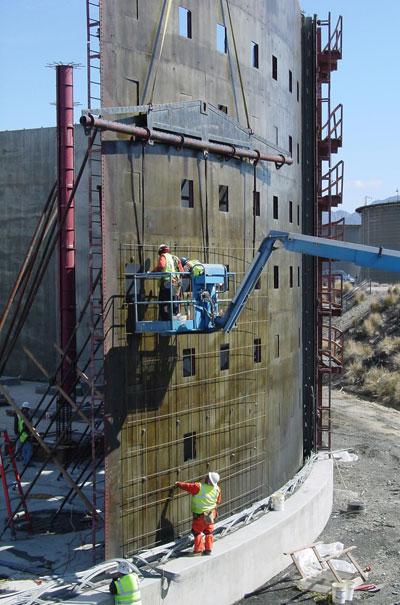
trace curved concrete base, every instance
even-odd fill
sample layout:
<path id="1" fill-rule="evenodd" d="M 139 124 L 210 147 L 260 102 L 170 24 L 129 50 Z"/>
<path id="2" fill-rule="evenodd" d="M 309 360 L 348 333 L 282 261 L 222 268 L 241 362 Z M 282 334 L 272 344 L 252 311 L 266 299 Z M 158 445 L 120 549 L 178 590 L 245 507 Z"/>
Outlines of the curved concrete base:
<path id="1" fill-rule="evenodd" d="M 250 524 L 221 539 L 216 541 L 212 557 L 183 557 L 172 560 L 165 565 L 165 569 L 180 574 L 181 582 L 162 583 L 158 580 L 144 580 L 141 585 L 142 600 L 144 605 L 173 605 L 193 603 L 200 599 L 203 605 L 214 605 L 217 597 L 219 605 L 231 605 L 262 585 L 290 564 L 292 559 L 283 553 L 300 548 L 313 542 L 319 535 L 325 526 L 331 513 L 333 493 L 333 466 L 331 460 L 318 460 L 314 464 L 310 474 L 299 490 L 286 501 L 284 511 L 273 511 Z M 98 604 L 111 605 L 113 601 L 109 594 L 88 594 L 75 600 L 74 604 Z"/>

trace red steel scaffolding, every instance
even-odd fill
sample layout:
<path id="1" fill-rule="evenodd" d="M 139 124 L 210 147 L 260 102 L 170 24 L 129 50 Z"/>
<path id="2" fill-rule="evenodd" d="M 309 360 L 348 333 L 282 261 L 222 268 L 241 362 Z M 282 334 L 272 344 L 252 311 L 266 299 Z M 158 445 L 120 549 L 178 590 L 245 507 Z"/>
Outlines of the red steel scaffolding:
<path id="1" fill-rule="evenodd" d="M 342 145 L 343 110 L 341 103 L 332 110 L 331 103 L 331 75 L 337 68 L 338 61 L 342 58 L 342 16 L 338 20 L 335 28 L 332 32 L 331 17 L 330 12 L 327 20 L 317 21 L 316 60 L 316 99 L 317 109 L 316 113 L 317 151 L 317 198 L 316 215 L 317 235 L 334 239 L 343 239 L 343 221 L 332 221 L 332 209 L 342 202 L 344 165 L 342 160 L 333 166 L 332 154 L 337 153 Z M 330 260 L 319 258 L 317 264 L 317 283 L 318 301 L 317 324 L 317 378 L 316 427 L 315 443 L 318 449 L 331 449 L 332 442 L 331 391 L 333 374 L 341 372 L 343 364 L 343 333 L 332 325 L 332 317 L 340 315 L 342 306 L 342 280 L 337 278 L 332 270 L 332 264 Z M 323 389 L 324 385 L 328 388 L 325 396 Z"/>

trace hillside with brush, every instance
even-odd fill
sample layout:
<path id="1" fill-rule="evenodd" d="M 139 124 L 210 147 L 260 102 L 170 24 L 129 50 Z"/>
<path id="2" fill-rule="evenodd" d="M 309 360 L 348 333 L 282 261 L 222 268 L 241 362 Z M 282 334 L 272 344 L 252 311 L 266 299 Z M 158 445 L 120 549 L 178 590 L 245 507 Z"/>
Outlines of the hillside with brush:
<path id="1" fill-rule="evenodd" d="M 344 351 L 344 370 L 338 381 L 338 385 L 365 398 L 369 398 L 384 405 L 400 409 L 400 286 L 388 287 L 386 294 L 374 298 L 369 302 L 367 312 L 357 319 L 353 319 L 352 326 L 346 331 Z"/>

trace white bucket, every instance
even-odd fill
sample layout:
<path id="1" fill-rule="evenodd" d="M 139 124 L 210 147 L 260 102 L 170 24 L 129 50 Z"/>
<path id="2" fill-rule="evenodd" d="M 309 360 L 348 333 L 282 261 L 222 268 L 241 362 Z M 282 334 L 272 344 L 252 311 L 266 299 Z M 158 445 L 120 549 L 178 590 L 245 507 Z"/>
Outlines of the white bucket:
<path id="1" fill-rule="evenodd" d="M 355 584 L 355 580 L 345 580 L 344 583 L 346 591 L 346 596 L 345 594 L 346 601 L 352 602 L 353 600 Z"/>
<path id="2" fill-rule="evenodd" d="M 284 509 L 285 497 L 284 493 L 280 492 L 276 492 L 276 493 L 271 495 L 271 509 L 275 511 L 283 511 Z"/>
<path id="3" fill-rule="evenodd" d="M 343 605 L 345 604 L 346 598 L 346 592 L 347 592 L 345 583 L 333 582 L 332 585 L 332 600 L 334 604 Z"/>

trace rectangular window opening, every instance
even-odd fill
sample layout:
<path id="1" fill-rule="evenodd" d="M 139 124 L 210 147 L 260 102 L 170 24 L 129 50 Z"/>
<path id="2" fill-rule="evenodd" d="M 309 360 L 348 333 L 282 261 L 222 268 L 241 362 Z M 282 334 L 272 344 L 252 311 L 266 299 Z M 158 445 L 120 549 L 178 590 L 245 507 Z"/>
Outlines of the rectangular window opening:
<path id="1" fill-rule="evenodd" d="M 276 56 L 272 55 L 272 76 L 274 80 L 277 80 L 278 78 L 278 61 Z"/>
<path id="2" fill-rule="evenodd" d="M 253 191 L 253 215 L 256 216 L 260 216 L 260 192 L 256 191 Z"/>
<path id="3" fill-rule="evenodd" d="M 278 196 L 273 196 L 273 219 L 278 219 L 279 215 L 278 200 Z"/>
<path id="4" fill-rule="evenodd" d="M 192 15 L 191 11 L 183 7 L 179 7 L 179 35 L 191 39 L 192 37 Z"/>
<path id="5" fill-rule="evenodd" d="M 218 108 L 219 110 L 226 114 L 228 114 L 228 107 L 226 105 L 220 104 L 219 103 Z"/>
<path id="6" fill-rule="evenodd" d="M 184 461 L 195 459 L 197 454 L 196 449 L 196 432 L 192 432 L 184 434 L 184 440 L 183 444 L 184 448 Z"/>
<path id="7" fill-rule="evenodd" d="M 297 162 L 299 165 L 300 161 L 300 146 L 298 142 L 297 144 Z"/>
<path id="8" fill-rule="evenodd" d="M 256 42 L 251 42 L 251 54 L 252 66 L 255 68 L 259 68 L 259 46 Z"/>
<path id="9" fill-rule="evenodd" d="M 274 289 L 278 289 L 279 287 L 279 266 L 274 265 L 273 270 Z"/>
<path id="10" fill-rule="evenodd" d="M 292 288 L 293 288 L 293 282 L 294 284 L 293 276 L 294 278 L 293 270 L 293 266 L 290 266 L 289 269 L 289 287 Z"/>
<path id="11" fill-rule="evenodd" d="M 299 227 L 300 223 L 300 207 L 301 206 L 297 205 L 297 224 Z"/>
<path id="12" fill-rule="evenodd" d="M 227 35 L 226 28 L 225 26 L 221 24 L 217 24 L 216 29 L 216 45 L 218 52 L 225 54 L 227 53 Z"/>
<path id="13" fill-rule="evenodd" d="M 193 184 L 193 180 L 183 179 L 181 182 L 181 207 L 188 208 L 193 208 L 194 206 Z"/>
<path id="14" fill-rule="evenodd" d="M 261 338 L 255 338 L 254 340 L 253 351 L 253 355 L 254 363 L 260 363 L 261 361 Z"/>
<path id="15" fill-rule="evenodd" d="M 289 223 L 293 223 L 293 202 L 291 201 L 289 201 Z"/>
<path id="16" fill-rule="evenodd" d="M 300 287 L 300 268 L 298 265 L 297 270 L 297 286 Z"/>
<path id="17" fill-rule="evenodd" d="M 297 102 L 299 102 L 300 94 L 300 88 L 299 81 L 297 81 Z"/>
<path id="18" fill-rule="evenodd" d="M 223 212 L 228 212 L 229 210 L 229 199 L 228 186 L 224 185 L 220 185 L 219 188 L 219 210 Z"/>
<path id="19" fill-rule="evenodd" d="M 289 70 L 289 92 L 292 93 L 293 89 L 293 75 L 291 70 Z"/>
<path id="20" fill-rule="evenodd" d="M 224 344 L 220 346 L 220 369 L 221 371 L 228 370 L 229 368 L 229 344 Z"/>
<path id="21" fill-rule="evenodd" d="M 183 357 L 182 355 L 183 363 L 183 377 L 186 377 L 195 375 L 195 348 L 189 348 L 187 349 L 183 349 Z"/>
<path id="22" fill-rule="evenodd" d="M 292 136 L 289 135 L 289 154 L 292 158 L 293 150 L 293 143 Z"/>
<path id="23" fill-rule="evenodd" d="M 275 358 L 279 358 L 280 356 L 280 349 L 279 334 L 277 334 L 276 336 L 275 334 L 275 339 L 274 348 Z"/>

